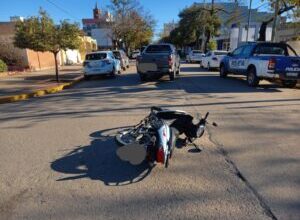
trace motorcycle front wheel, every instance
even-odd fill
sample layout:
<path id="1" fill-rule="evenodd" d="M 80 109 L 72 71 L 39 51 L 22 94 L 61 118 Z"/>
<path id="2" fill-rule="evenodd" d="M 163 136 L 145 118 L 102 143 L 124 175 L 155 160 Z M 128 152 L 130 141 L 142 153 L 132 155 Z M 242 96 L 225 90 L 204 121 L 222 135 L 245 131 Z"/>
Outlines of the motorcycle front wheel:
<path id="1" fill-rule="evenodd" d="M 131 129 L 127 129 L 122 131 L 117 134 L 115 138 L 118 144 L 122 146 L 128 145 L 134 142 L 136 142 L 137 137 L 134 135 L 133 134 L 133 130 Z"/>

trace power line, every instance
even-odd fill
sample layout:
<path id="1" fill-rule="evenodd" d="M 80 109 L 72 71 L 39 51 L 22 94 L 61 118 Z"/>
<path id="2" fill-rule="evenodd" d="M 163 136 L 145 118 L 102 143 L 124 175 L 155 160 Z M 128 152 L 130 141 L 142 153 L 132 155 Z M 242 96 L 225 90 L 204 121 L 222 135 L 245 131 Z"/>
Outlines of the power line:
<path id="1" fill-rule="evenodd" d="M 76 20 L 80 20 L 82 19 L 78 19 L 78 18 L 74 16 L 66 10 L 50 0 L 46 0 L 46 1 L 54 6 L 61 11 L 70 16 L 74 19 Z"/>

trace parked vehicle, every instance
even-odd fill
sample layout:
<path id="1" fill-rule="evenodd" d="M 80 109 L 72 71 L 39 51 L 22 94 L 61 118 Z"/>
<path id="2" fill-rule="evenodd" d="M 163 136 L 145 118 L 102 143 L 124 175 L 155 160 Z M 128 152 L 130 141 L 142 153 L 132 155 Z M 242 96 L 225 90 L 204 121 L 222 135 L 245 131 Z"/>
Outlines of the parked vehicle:
<path id="1" fill-rule="evenodd" d="M 113 77 L 115 77 L 118 72 L 119 74 L 121 70 L 120 61 L 114 57 L 113 53 L 110 51 L 100 51 L 98 52 L 94 52 L 86 54 L 85 60 L 83 64 L 84 68 L 84 75 L 85 79 L 89 79 L 91 76 L 100 75 L 109 75 Z"/>
<path id="2" fill-rule="evenodd" d="M 140 145 L 140 148 L 144 149 L 144 161 L 145 159 L 152 163 L 162 163 L 167 168 L 169 164 L 169 160 L 172 156 L 174 150 L 176 146 L 176 142 L 179 135 L 183 134 L 187 137 L 184 141 L 185 145 L 192 143 L 198 138 L 202 137 L 204 133 L 209 113 L 206 114 L 204 118 L 201 118 L 197 124 L 193 124 L 194 117 L 184 111 L 163 109 L 158 107 L 152 107 L 150 114 L 146 117 L 138 124 L 130 128 L 121 131 L 116 136 L 116 141 L 121 145 L 126 147 L 132 144 L 136 144 Z M 197 149 L 200 150 L 198 146 L 194 144 Z M 218 125 L 213 122 L 214 127 Z"/>
<path id="3" fill-rule="evenodd" d="M 117 50 L 113 51 L 113 53 L 115 57 L 116 58 L 120 60 L 121 67 L 125 72 L 126 68 L 129 68 L 129 59 L 126 54 L 123 50 Z"/>
<path id="4" fill-rule="evenodd" d="M 148 77 L 152 76 L 156 76 L 169 75 L 170 80 L 174 80 L 176 75 L 180 74 L 180 58 L 177 52 L 175 47 L 171 44 L 151 44 L 145 48 L 141 55 L 137 57 L 137 70 L 141 80 L 143 81 L 147 79 Z"/>
<path id="5" fill-rule="evenodd" d="M 207 68 L 209 70 L 213 68 L 218 68 L 220 67 L 220 63 L 221 61 L 228 53 L 227 51 L 215 50 L 213 51 L 208 51 L 203 58 L 201 63 L 200 66 L 201 67 Z"/>
<path id="6" fill-rule="evenodd" d="M 186 57 L 186 62 L 189 63 L 194 63 L 196 62 L 201 63 L 202 59 L 205 55 L 204 53 L 199 50 L 193 50 L 191 51 L 190 51 L 188 55 Z"/>
<path id="7" fill-rule="evenodd" d="M 138 50 L 136 50 L 132 52 L 131 55 L 131 59 L 136 59 L 138 55 L 139 56 L 140 55 L 140 51 Z"/>
<path id="8" fill-rule="evenodd" d="M 256 42 L 258 43 L 250 43 L 239 47 L 232 52 L 227 55 L 223 60 L 220 65 L 220 77 L 225 78 L 229 73 L 238 74 L 242 74 L 247 76 L 247 82 L 249 86 L 256 86 L 259 84 L 260 80 L 265 79 L 271 81 L 281 81 L 282 84 L 287 87 L 296 87 L 297 82 L 300 78 L 300 58 L 292 47 L 285 43 Z"/>

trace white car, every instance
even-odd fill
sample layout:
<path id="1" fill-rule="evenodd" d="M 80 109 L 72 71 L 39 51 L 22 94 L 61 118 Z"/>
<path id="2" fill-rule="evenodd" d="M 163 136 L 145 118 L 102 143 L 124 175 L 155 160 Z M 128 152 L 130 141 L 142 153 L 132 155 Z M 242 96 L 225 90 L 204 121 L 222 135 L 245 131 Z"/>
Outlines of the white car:
<path id="1" fill-rule="evenodd" d="M 215 50 L 213 51 L 208 51 L 204 58 L 203 56 L 202 63 L 201 62 L 200 66 L 208 69 L 209 71 L 212 68 L 218 68 L 220 67 L 220 63 L 222 60 L 228 53 L 227 51 Z"/>
<path id="2" fill-rule="evenodd" d="M 137 51 L 133 51 L 131 55 L 131 57 L 132 59 L 136 59 L 138 55 L 139 56 L 140 55 L 140 51 L 136 50 Z"/>
<path id="3" fill-rule="evenodd" d="M 113 50 L 114 57 L 119 60 L 120 60 L 121 67 L 125 72 L 126 68 L 129 68 L 130 62 L 129 64 L 129 59 L 126 54 L 123 50 L 115 50 L 114 52 Z"/>
<path id="4" fill-rule="evenodd" d="M 201 63 L 202 59 L 203 58 L 205 54 L 203 53 L 199 50 L 193 50 L 191 51 L 190 51 L 186 58 L 186 62 L 188 63 L 192 63 L 197 62 Z"/>
<path id="5" fill-rule="evenodd" d="M 84 68 L 84 75 L 85 79 L 89 79 L 91 76 L 100 75 L 109 75 L 113 77 L 118 73 L 120 73 L 121 69 L 120 60 L 116 59 L 114 56 L 112 51 L 97 51 L 99 52 L 94 52 L 86 54 L 85 60 L 83 64 Z"/>

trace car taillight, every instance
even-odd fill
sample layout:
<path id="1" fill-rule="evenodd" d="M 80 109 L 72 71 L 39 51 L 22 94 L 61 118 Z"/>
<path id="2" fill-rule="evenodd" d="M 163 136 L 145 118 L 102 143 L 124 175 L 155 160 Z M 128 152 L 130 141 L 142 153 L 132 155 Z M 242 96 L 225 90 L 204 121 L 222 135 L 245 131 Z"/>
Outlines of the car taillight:
<path id="1" fill-rule="evenodd" d="M 172 59 L 172 55 L 169 55 L 168 59 L 168 63 L 169 67 L 172 67 L 173 65 Z"/>
<path id="2" fill-rule="evenodd" d="M 212 60 L 217 61 L 218 61 L 217 57 L 213 57 Z"/>
<path id="3" fill-rule="evenodd" d="M 275 69 L 276 61 L 276 59 L 274 58 L 270 58 L 269 61 L 268 65 L 268 69 L 271 70 Z"/>
<path id="4" fill-rule="evenodd" d="M 164 163 L 164 159 L 165 155 L 164 156 L 164 151 L 163 147 L 160 147 L 157 152 L 156 159 L 157 162 L 160 163 Z"/>

